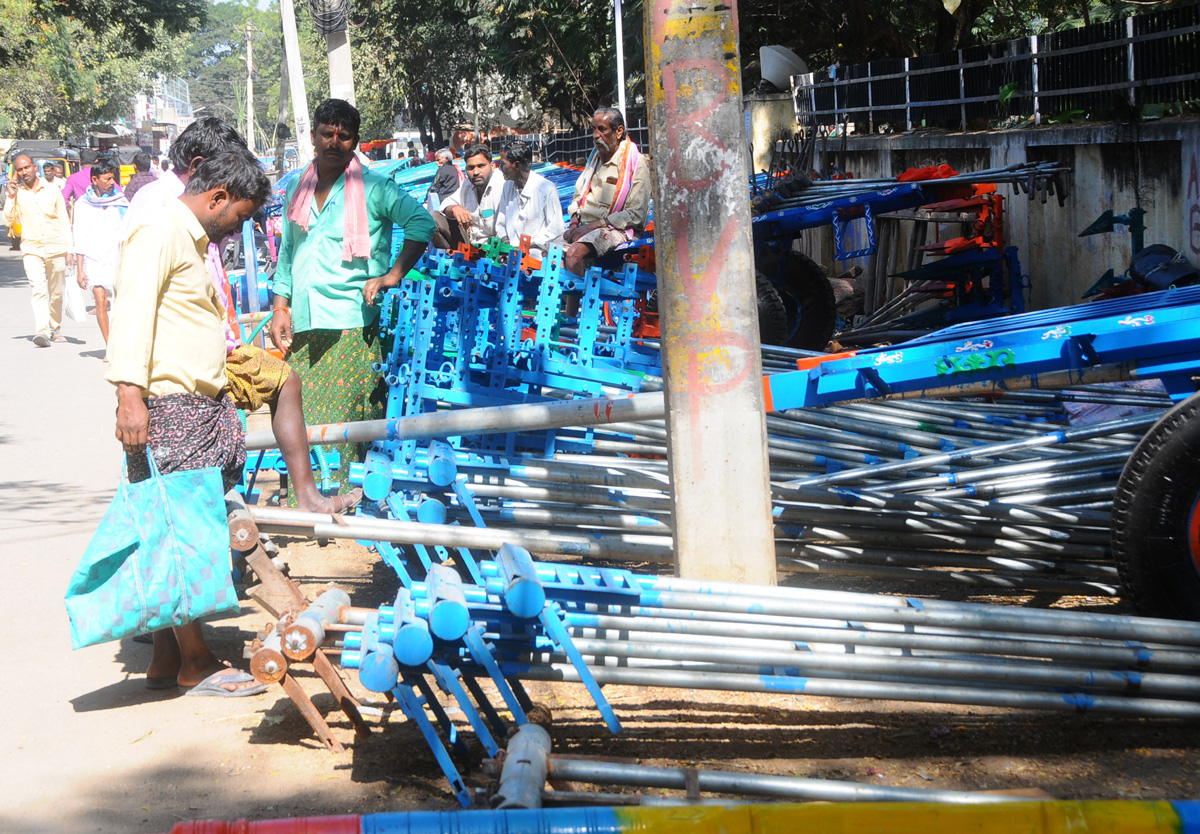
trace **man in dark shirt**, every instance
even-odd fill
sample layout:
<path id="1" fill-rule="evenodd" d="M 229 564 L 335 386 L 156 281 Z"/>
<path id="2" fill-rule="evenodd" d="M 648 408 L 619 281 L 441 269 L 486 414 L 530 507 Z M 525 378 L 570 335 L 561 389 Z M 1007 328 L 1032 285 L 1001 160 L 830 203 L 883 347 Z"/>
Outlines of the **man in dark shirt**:
<path id="1" fill-rule="evenodd" d="M 150 171 L 151 165 L 151 158 L 148 153 L 143 152 L 135 154 L 132 161 L 136 172 L 130 179 L 124 191 L 126 199 L 131 200 L 138 190 L 143 186 L 156 180 L 154 174 Z"/>
<path id="2" fill-rule="evenodd" d="M 449 148 L 444 148 L 436 152 L 436 158 L 439 164 L 435 178 L 429 190 L 430 194 L 437 197 L 438 205 L 434 206 L 435 210 L 440 207 L 440 203 L 448 196 L 454 193 L 459 189 L 460 181 L 458 170 L 454 164 L 454 154 Z"/>

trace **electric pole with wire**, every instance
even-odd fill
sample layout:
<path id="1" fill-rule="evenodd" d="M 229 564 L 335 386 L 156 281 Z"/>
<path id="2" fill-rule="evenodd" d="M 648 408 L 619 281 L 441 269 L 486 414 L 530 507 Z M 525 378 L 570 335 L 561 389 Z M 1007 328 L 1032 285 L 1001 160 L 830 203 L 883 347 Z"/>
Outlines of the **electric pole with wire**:
<path id="1" fill-rule="evenodd" d="M 246 54 L 245 59 L 247 75 L 246 80 L 246 140 L 251 151 L 256 153 L 255 124 L 253 78 L 254 67 L 253 63 L 252 42 L 253 24 L 247 20 L 246 27 Z"/>

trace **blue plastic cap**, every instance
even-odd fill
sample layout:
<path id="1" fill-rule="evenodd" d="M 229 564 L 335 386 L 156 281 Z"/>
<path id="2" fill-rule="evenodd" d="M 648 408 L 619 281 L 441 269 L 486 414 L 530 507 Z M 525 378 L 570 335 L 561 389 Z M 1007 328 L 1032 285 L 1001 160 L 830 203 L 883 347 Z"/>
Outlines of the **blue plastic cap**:
<path id="1" fill-rule="evenodd" d="M 433 640 L 427 628 L 422 628 L 423 622 L 416 624 L 408 624 L 401 629 L 393 644 L 394 654 L 397 660 L 401 665 L 411 667 L 423 666 L 431 657 L 433 650 Z"/>
<path id="2" fill-rule="evenodd" d="M 457 468 L 455 463 L 452 459 L 440 458 L 434 458 L 429 461 L 428 472 L 429 478 L 432 484 L 443 487 L 453 484 L 457 473 Z"/>
<path id="3" fill-rule="evenodd" d="M 429 618 L 430 629 L 437 638 L 444 640 L 456 640 L 461 638 L 466 632 L 470 625 L 470 618 L 469 609 L 464 605 L 458 602 L 450 600 L 441 600 L 433 606 Z"/>
<path id="4" fill-rule="evenodd" d="M 537 617 L 542 611 L 545 605 L 546 597 L 544 589 L 536 582 L 526 579 L 518 578 L 505 590 L 504 601 L 507 608 L 514 616 L 524 619 L 531 619 Z"/>
<path id="5" fill-rule="evenodd" d="M 375 502 L 384 500 L 391 494 L 393 481 L 390 470 L 386 472 L 378 470 L 368 470 L 362 480 L 363 496 L 370 501 Z"/>
<path id="6" fill-rule="evenodd" d="M 436 499 L 426 499 L 419 504 L 417 510 L 417 520 L 422 523 L 431 524 L 445 524 L 447 512 L 445 505 L 440 501 Z"/>
<path id="7" fill-rule="evenodd" d="M 397 684 L 399 673 L 399 665 L 394 657 L 390 654 L 376 651 L 365 654 L 359 666 L 359 676 L 361 684 L 370 691 L 383 693 L 391 691 Z"/>

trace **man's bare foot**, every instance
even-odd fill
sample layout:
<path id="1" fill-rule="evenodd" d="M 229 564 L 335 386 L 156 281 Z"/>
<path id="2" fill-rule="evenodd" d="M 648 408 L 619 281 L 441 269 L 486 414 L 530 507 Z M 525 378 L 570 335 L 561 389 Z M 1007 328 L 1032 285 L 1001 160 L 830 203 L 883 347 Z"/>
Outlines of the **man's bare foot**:
<path id="1" fill-rule="evenodd" d="M 344 512 L 354 508 L 362 501 L 363 493 L 362 488 L 357 488 L 345 494 L 330 497 L 323 496 L 318 492 L 311 496 L 297 496 L 297 502 L 298 508 L 307 512 L 324 513 L 328 514 Z"/>
<path id="2" fill-rule="evenodd" d="M 176 677 L 180 672 L 182 665 L 182 658 L 178 643 L 172 630 L 167 628 L 152 633 L 153 649 L 152 658 L 146 672 L 147 678 L 157 680 L 162 680 Z"/>

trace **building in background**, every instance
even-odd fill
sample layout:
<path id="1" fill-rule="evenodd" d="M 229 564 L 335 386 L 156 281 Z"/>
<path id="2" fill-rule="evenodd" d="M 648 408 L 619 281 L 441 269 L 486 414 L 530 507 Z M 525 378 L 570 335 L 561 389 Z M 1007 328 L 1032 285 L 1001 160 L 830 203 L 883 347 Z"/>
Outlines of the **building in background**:
<path id="1" fill-rule="evenodd" d="M 178 78 L 169 78 L 159 75 L 153 85 L 152 92 L 140 94 L 135 99 L 130 127 L 136 134 L 136 144 L 146 149 L 165 154 L 171 142 L 180 132 L 194 121 L 188 81 Z"/>

